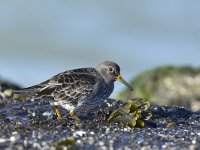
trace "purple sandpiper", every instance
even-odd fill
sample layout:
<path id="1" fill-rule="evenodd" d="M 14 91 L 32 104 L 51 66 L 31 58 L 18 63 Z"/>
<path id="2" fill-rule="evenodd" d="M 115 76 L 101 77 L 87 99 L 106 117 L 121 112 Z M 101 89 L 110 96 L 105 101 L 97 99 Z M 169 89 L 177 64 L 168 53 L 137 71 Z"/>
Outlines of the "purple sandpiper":
<path id="1" fill-rule="evenodd" d="M 132 87 L 124 80 L 120 74 L 120 69 L 119 65 L 113 62 L 109 61 L 104 61 L 106 62 L 101 63 L 95 68 L 82 68 L 70 70 L 60 73 L 56 75 L 48 80 L 37 85 L 26 88 L 17 92 L 20 92 L 32 94 L 35 99 L 43 98 L 47 98 L 54 103 L 56 110 L 57 118 L 59 122 L 62 119 L 60 111 L 59 106 L 69 111 L 70 115 L 77 120 L 80 119 L 73 113 L 79 110 L 83 110 L 88 111 L 93 108 L 100 106 L 104 100 L 110 96 L 114 89 L 114 82 L 117 80 L 121 82 L 125 85 L 132 91 Z"/>

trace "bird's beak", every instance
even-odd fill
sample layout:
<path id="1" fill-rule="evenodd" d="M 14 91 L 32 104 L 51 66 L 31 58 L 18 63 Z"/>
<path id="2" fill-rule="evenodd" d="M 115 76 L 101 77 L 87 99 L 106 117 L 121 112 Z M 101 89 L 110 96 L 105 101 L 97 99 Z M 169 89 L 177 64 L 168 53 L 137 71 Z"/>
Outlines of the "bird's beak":
<path id="1" fill-rule="evenodd" d="M 120 81 L 122 83 L 128 87 L 132 92 L 133 90 L 133 88 L 123 79 L 121 75 L 118 75 L 116 78 L 116 80 Z"/>

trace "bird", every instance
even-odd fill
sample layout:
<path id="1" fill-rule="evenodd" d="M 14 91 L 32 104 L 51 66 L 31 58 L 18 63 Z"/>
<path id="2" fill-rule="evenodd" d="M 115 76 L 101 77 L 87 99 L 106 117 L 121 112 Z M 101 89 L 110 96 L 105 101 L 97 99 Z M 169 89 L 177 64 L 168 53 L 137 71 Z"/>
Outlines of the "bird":
<path id="1" fill-rule="evenodd" d="M 18 93 L 31 93 L 35 99 L 46 98 L 52 102 L 55 106 L 55 110 L 57 117 L 58 122 L 62 122 L 62 115 L 61 117 L 60 107 L 68 111 L 71 116 L 76 120 L 80 120 L 78 116 L 74 113 L 80 110 L 89 111 L 90 109 L 98 107 L 110 96 L 114 89 L 114 82 L 117 80 L 126 85 L 132 92 L 133 89 L 123 78 L 120 74 L 120 68 L 118 64 L 114 62 L 110 61 L 104 61 L 95 68 L 90 67 L 86 68 L 81 68 L 64 71 L 41 83 L 24 89 L 18 90 Z"/>

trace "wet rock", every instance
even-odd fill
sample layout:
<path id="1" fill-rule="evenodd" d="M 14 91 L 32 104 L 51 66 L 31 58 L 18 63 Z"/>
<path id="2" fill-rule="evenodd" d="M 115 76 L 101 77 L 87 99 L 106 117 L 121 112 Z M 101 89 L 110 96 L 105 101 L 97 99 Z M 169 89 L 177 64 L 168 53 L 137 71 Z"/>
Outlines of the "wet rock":
<path id="1" fill-rule="evenodd" d="M 132 85 L 134 88 L 134 92 L 132 92 L 132 93 L 127 90 L 123 91 L 122 93 L 118 95 L 117 99 L 129 99 L 135 97 L 143 97 L 144 99 L 148 99 L 153 104 L 175 106 L 173 105 L 179 106 L 183 106 L 188 109 L 195 111 L 199 111 L 200 109 L 200 69 L 193 68 L 189 67 L 172 67 L 168 66 L 170 67 L 165 67 L 157 68 L 153 70 L 145 72 L 140 75 L 135 79 L 132 81 Z"/>
<path id="2" fill-rule="evenodd" d="M 13 89 L 11 90 L 16 90 L 20 89 L 20 86 L 17 85 L 8 81 L 4 80 L 0 78 L 0 91 L 3 92 L 6 90 Z"/>
<path id="3" fill-rule="evenodd" d="M 0 108 L 5 105 L 6 101 L 5 102 L 5 98 L 13 96 L 12 95 L 12 91 L 15 90 L 19 90 L 20 88 L 21 87 L 17 85 L 8 81 L 1 79 L 0 80 Z"/>
<path id="4" fill-rule="evenodd" d="M 73 120 L 68 114 L 66 110 L 62 110 L 62 114 L 65 118 L 62 123 L 58 123 L 55 114 L 54 107 L 49 104 L 48 101 L 39 100 L 35 101 L 28 100 L 25 102 L 21 102 L 10 103 L 0 109 L 0 149 L 76 149 L 90 150 L 99 149 L 165 149 L 198 149 L 200 146 L 200 112 L 192 112 L 183 108 L 175 107 L 157 106 L 151 107 L 152 116 L 151 119 L 145 122 L 145 127 L 132 129 L 128 127 L 124 128 L 119 123 L 111 124 L 107 121 L 110 112 L 120 107 L 120 101 L 109 100 L 102 106 L 102 110 L 96 111 L 94 115 L 89 116 L 80 121 Z"/>

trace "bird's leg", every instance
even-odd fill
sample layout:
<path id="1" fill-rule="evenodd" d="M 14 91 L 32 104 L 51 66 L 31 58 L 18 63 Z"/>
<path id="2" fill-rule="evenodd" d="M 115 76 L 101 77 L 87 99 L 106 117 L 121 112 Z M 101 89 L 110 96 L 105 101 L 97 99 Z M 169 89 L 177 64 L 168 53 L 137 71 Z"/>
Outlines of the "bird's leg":
<path id="1" fill-rule="evenodd" d="M 57 119 L 59 123 L 62 122 L 62 119 L 59 107 L 56 105 L 55 107 L 57 118 Z M 69 113 L 74 119 L 79 121 L 80 120 L 73 112 L 69 112 Z"/>
<path id="2" fill-rule="evenodd" d="M 80 120 L 73 112 L 69 112 L 69 113 L 75 120 L 80 121 Z"/>
<path id="3" fill-rule="evenodd" d="M 57 106 L 55 106 L 56 113 L 58 122 L 61 122 L 62 120 L 62 119 L 59 107 Z"/>

